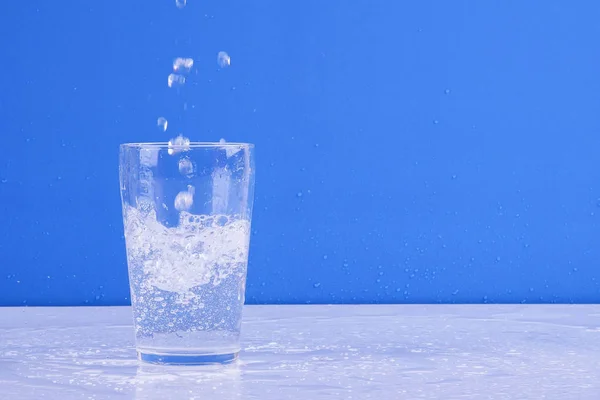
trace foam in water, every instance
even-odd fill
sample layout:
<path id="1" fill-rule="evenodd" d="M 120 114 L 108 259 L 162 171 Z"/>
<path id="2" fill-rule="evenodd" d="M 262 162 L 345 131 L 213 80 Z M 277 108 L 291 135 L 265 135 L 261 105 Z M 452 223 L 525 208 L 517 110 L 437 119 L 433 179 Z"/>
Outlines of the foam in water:
<path id="1" fill-rule="evenodd" d="M 145 208 L 124 206 L 124 221 L 134 317 L 138 351 L 150 354 L 232 354 L 239 351 L 239 335 L 244 297 L 250 227 L 251 222 L 236 215 L 196 215 L 186 212 L 181 212 L 178 226 L 166 227 L 157 218 L 157 212 L 153 207 Z"/>
<path id="2" fill-rule="evenodd" d="M 232 215 L 195 215 L 184 211 L 180 213 L 179 225 L 175 227 L 166 227 L 158 221 L 154 209 L 148 212 L 129 206 L 125 210 L 124 221 L 128 256 L 132 267 L 138 270 L 143 281 L 133 283 L 143 288 L 146 293 L 155 289 L 178 294 L 184 298 L 191 295 L 190 291 L 196 287 L 209 284 L 213 287 L 217 286 L 230 275 L 235 273 L 247 261 L 250 224 L 248 220 Z"/>

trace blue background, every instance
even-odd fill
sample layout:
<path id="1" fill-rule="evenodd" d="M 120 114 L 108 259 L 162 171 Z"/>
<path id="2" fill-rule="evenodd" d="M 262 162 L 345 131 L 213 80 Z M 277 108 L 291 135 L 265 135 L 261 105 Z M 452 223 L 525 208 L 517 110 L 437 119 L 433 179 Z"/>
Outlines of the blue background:
<path id="1" fill-rule="evenodd" d="M 108 305 L 129 303 L 118 181 L 118 144 L 126 141 L 165 141 L 181 130 L 194 140 L 252 141 L 257 147 L 257 187 L 247 295 L 249 303 L 394 302 L 595 302 L 599 300 L 600 176 L 600 98 L 599 3 L 594 1 L 377 1 L 369 0 L 241 1 L 192 0 L 180 11 L 174 1 L 51 1 L 0 2 L 0 133 L 3 145 L 0 154 L 0 305 Z M 189 56 L 196 60 L 194 77 L 178 95 L 165 84 L 174 57 Z M 215 55 L 223 49 L 231 55 L 231 67 L 219 71 Z M 170 119 L 168 132 L 155 129 L 158 116 Z"/>

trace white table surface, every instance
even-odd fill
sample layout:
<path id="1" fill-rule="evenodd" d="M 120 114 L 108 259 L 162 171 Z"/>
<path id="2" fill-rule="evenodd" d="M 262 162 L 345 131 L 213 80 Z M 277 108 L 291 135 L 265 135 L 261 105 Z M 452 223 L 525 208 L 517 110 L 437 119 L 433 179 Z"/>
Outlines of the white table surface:
<path id="1" fill-rule="evenodd" d="M 140 364 L 135 357 L 131 311 L 129 307 L 41 308 L 0 308 L 0 399 L 262 399 L 578 399 L 600 399 L 600 307 L 595 305 L 384 305 L 366 306 L 246 306 L 243 328 L 243 352 L 237 364 L 226 366 L 194 367 L 164 367 Z"/>

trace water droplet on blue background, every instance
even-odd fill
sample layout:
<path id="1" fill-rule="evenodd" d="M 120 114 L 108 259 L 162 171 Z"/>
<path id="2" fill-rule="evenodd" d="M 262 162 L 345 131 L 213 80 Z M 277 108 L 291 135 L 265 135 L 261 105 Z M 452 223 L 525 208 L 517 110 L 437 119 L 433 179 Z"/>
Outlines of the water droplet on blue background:
<path id="1" fill-rule="evenodd" d="M 180 72 L 189 73 L 194 64 L 194 62 L 192 58 L 187 58 L 177 57 L 173 62 L 173 71 L 176 72 Z"/>
<path id="2" fill-rule="evenodd" d="M 168 86 L 172 88 L 173 87 L 179 87 L 184 85 L 186 80 L 186 79 L 183 75 L 171 73 L 168 77 Z"/>
<path id="3" fill-rule="evenodd" d="M 166 118 L 162 117 L 159 117 L 157 121 L 157 125 L 163 132 L 167 130 L 168 126 L 168 122 Z"/>
<path id="4" fill-rule="evenodd" d="M 221 68 L 224 68 L 230 66 L 231 60 L 230 62 L 230 57 L 226 52 L 222 51 L 220 51 L 217 56 L 217 60 L 218 64 Z"/>

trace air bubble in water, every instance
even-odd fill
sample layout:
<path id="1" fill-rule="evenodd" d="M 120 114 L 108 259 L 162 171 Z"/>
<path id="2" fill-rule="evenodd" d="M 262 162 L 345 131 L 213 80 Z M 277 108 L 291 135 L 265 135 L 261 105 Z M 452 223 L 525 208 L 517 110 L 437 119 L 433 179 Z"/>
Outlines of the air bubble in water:
<path id="1" fill-rule="evenodd" d="M 173 155 L 182 152 L 188 151 L 190 146 L 190 140 L 187 138 L 181 135 L 180 135 L 175 138 L 170 140 L 168 143 L 168 153 L 169 155 Z"/>
<path id="2" fill-rule="evenodd" d="M 168 86 L 171 87 L 177 87 L 182 86 L 185 84 L 186 78 L 182 75 L 171 73 L 168 77 Z"/>
<path id="3" fill-rule="evenodd" d="M 186 6 L 186 4 L 187 0 L 175 0 L 176 4 L 177 7 L 181 9 L 182 8 Z"/>
<path id="4" fill-rule="evenodd" d="M 192 162 L 189 158 L 185 157 L 184 157 L 179 160 L 178 166 L 179 168 L 179 172 L 183 175 L 189 176 L 193 175 L 194 171 L 194 167 Z"/>
<path id="5" fill-rule="evenodd" d="M 176 197 L 174 203 L 174 207 L 179 211 L 186 211 L 190 209 L 193 204 L 193 197 L 195 190 L 192 185 L 188 185 L 188 190 L 179 192 Z"/>
<path id="6" fill-rule="evenodd" d="M 218 64 L 221 68 L 224 68 L 230 66 L 230 57 L 226 52 L 222 51 L 221 50 L 218 54 L 217 60 Z"/>
<path id="7" fill-rule="evenodd" d="M 157 126 L 164 131 L 166 131 L 168 127 L 168 121 L 164 117 L 160 117 L 157 121 Z"/>
<path id="8" fill-rule="evenodd" d="M 189 72 L 193 66 L 194 62 L 192 58 L 185 58 L 177 57 L 173 62 L 173 71 L 176 72 L 182 72 L 189 73 Z"/>

